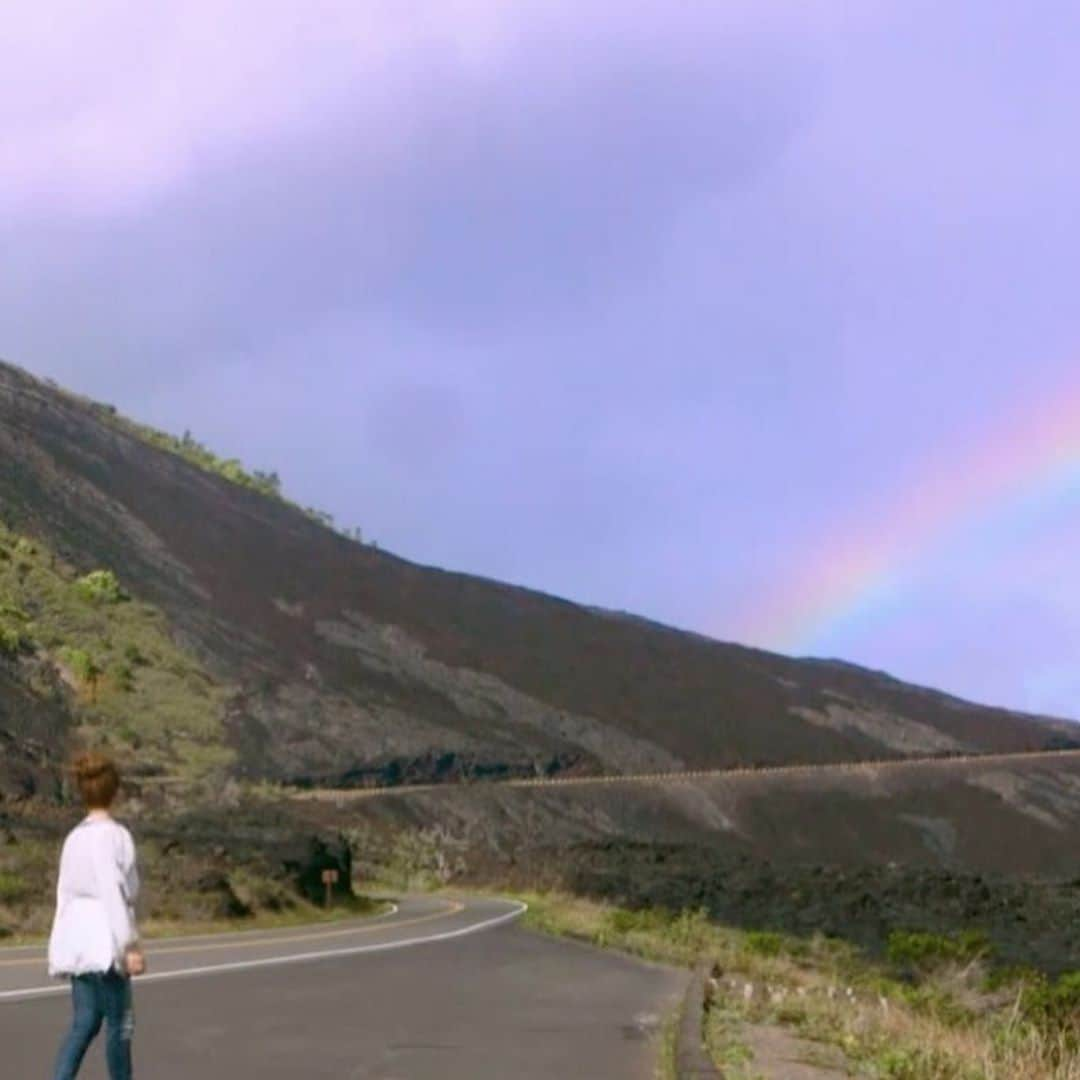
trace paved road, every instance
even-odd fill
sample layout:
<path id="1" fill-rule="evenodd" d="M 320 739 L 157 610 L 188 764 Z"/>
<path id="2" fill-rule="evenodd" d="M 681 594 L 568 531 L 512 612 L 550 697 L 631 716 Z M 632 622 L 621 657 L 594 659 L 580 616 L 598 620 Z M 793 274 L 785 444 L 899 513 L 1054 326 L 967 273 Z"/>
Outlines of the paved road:
<path id="1" fill-rule="evenodd" d="M 286 1080 L 539 1080 L 545 1078 L 652 1080 L 659 1018 L 676 1005 L 686 982 L 682 973 L 530 933 L 513 924 L 521 907 L 508 901 L 419 897 L 402 900 L 397 911 L 380 919 L 328 927 L 158 942 L 148 952 L 153 971 L 136 986 L 136 1072 L 153 1080 Z M 43 979 L 41 950 L 0 950 L 0 1074 L 12 1080 L 44 1080 L 69 1011 L 66 989 Z M 83 1069 L 84 1080 L 105 1080 L 99 1046 Z"/>

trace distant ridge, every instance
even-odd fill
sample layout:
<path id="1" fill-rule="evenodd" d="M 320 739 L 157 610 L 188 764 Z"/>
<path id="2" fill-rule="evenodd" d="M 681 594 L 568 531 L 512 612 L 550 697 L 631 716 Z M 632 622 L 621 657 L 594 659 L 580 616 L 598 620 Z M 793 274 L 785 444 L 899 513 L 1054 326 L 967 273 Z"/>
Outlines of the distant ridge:
<path id="1" fill-rule="evenodd" d="M 342 535 L 267 489 L 268 475 L 254 483 L 193 460 L 171 441 L 8 365 L 0 365 L 0 515 L 15 548 L 20 537 L 36 547 L 26 569 L 0 578 L 0 600 L 25 615 L 27 643 L 0 656 L 0 736 L 37 747 L 35 761 L 0 769 L 0 784 L 34 786 L 81 726 L 144 762 L 151 744 L 156 771 L 235 776 L 334 786 L 510 777 L 645 772 L 970 753 L 1011 753 L 1061 747 L 1077 730 L 1064 722 L 972 704 L 836 660 L 793 659 L 680 631 L 631 614 L 594 609 L 499 582 L 420 566 Z M 114 574 L 127 599 L 116 606 L 75 604 L 78 579 L 98 569 Z M 23 706 L 28 694 L 37 703 L 31 723 Z M 145 636 L 151 656 L 134 659 Z"/>

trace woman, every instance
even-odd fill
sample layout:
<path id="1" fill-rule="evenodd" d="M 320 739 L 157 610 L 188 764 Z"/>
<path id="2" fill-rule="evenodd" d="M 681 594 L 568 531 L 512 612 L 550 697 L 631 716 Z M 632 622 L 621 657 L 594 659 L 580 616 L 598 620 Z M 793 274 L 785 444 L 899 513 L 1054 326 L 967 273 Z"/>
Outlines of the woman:
<path id="1" fill-rule="evenodd" d="M 111 1080 L 130 1080 L 133 1025 L 131 977 L 143 973 L 146 965 L 139 945 L 133 910 L 138 890 L 135 849 L 130 832 L 111 817 L 110 810 L 119 790 L 119 774 L 112 761 L 100 753 L 87 753 L 74 762 L 73 773 L 88 815 L 66 838 L 61 854 L 56 913 L 49 945 L 49 969 L 51 976 L 70 978 L 73 992 L 73 1024 L 58 1054 L 54 1080 L 70 1080 L 76 1076 L 88 1047 L 106 1022 L 106 1057 Z"/>

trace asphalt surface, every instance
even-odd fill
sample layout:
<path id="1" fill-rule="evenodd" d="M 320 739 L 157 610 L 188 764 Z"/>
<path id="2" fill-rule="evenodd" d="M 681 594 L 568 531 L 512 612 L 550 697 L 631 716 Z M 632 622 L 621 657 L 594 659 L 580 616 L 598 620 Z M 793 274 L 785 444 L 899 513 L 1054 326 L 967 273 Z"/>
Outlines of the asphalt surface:
<path id="1" fill-rule="evenodd" d="M 686 984 L 686 974 L 528 932 L 515 925 L 521 907 L 509 901 L 418 897 L 403 899 L 391 915 L 349 924 L 150 943 L 147 950 L 152 973 L 136 982 L 135 1072 L 153 1080 L 239 1080 L 271 1078 L 357 1080 L 652 1080 L 661 1018 L 677 1005 Z M 0 950 L 0 1075 L 6 1080 L 45 1080 L 69 1016 L 68 989 L 46 979 L 41 949 Z M 81 1075 L 86 1080 L 106 1080 L 100 1043 L 92 1049 Z"/>

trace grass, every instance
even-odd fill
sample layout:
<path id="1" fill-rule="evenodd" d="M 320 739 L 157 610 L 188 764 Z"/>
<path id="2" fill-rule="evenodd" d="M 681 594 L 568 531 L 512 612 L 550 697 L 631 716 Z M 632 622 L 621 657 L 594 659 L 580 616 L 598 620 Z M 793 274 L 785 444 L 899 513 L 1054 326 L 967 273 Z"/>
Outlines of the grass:
<path id="1" fill-rule="evenodd" d="M 725 1080 L 756 1080 L 752 1051 L 744 1040 L 741 1019 L 735 1011 L 716 1006 L 710 1010 L 707 1037 L 712 1054 Z"/>
<path id="2" fill-rule="evenodd" d="M 164 771 L 194 778 L 211 774 L 227 765 L 233 755 L 224 747 L 223 712 L 227 689 L 216 684 L 197 660 L 174 642 L 165 615 L 152 606 L 129 599 L 114 571 L 104 568 L 81 575 L 41 543 L 0 526 L 0 661 L 15 666 L 23 682 L 41 697 L 64 695 L 86 741 L 103 745 L 124 762 L 136 754 L 144 771 Z"/>
<path id="3" fill-rule="evenodd" d="M 1080 974 L 1052 981 L 1033 973 L 989 974 L 986 943 L 975 934 L 941 938 L 905 931 L 895 934 L 888 960 L 874 961 L 847 944 L 820 936 L 805 940 L 767 932 L 746 932 L 713 923 L 703 912 L 633 911 L 558 893 L 526 893 L 519 896 L 531 906 L 524 923 L 538 931 L 558 934 L 658 961 L 690 966 L 704 959 L 715 964 L 707 1028 L 714 1057 L 729 1077 L 751 1076 L 754 1072 L 739 1033 L 747 1023 L 779 1025 L 804 1038 L 842 1051 L 852 1075 L 875 1080 L 1080 1080 Z"/>

